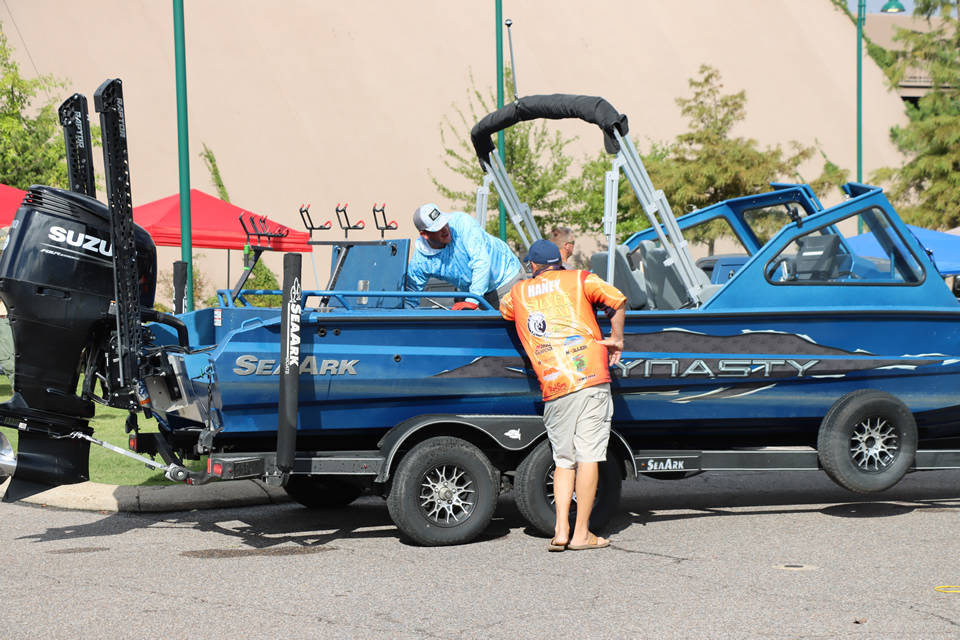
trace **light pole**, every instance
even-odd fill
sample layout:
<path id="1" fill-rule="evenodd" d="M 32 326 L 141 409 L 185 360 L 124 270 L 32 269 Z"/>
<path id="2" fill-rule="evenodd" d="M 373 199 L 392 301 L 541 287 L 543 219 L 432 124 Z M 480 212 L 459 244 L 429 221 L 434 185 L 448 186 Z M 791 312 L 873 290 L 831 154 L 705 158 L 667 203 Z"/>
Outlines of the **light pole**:
<path id="1" fill-rule="evenodd" d="M 181 259 L 186 263 L 187 269 L 184 311 L 194 311 L 193 295 L 193 275 L 190 186 L 187 104 L 187 95 L 185 55 L 184 16 L 183 0 L 173 0 L 177 108 L 178 122 L 179 178 L 181 213 Z"/>
<path id="2" fill-rule="evenodd" d="M 503 27 L 502 12 L 502 0 L 496 0 L 495 8 L 496 30 L 496 53 L 497 75 L 497 109 L 504 107 L 503 49 L 502 36 Z M 506 241 L 506 217 L 505 206 L 502 199 L 498 197 L 499 205 L 499 235 L 501 240 Z M 501 129 L 498 133 L 497 147 L 502 162 L 505 162 L 505 132 Z"/>
<path id="3" fill-rule="evenodd" d="M 857 182 L 862 184 L 862 70 L 863 50 L 862 45 L 866 8 L 866 0 L 858 0 L 857 25 L 857 76 L 856 85 L 857 89 L 856 100 L 857 117 L 856 121 L 857 141 Z M 890 0 L 881 7 L 881 12 L 890 13 L 898 13 L 906 10 L 898 0 Z M 858 218 L 858 233 L 862 233 L 862 219 Z"/>
<path id="4" fill-rule="evenodd" d="M 856 124 L 857 146 L 857 182 L 862 183 L 862 56 L 862 43 L 863 27 L 865 19 L 866 0 L 858 0 L 857 27 L 857 58 L 856 101 L 857 117 Z"/>
<path id="5" fill-rule="evenodd" d="M 863 56 L 862 43 L 866 9 L 866 0 L 858 0 L 857 31 L 857 183 L 862 182 L 862 60 Z M 906 11 L 904 7 L 898 0 L 890 0 L 881 7 L 881 12 L 888 13 L 897 13 Z"/>

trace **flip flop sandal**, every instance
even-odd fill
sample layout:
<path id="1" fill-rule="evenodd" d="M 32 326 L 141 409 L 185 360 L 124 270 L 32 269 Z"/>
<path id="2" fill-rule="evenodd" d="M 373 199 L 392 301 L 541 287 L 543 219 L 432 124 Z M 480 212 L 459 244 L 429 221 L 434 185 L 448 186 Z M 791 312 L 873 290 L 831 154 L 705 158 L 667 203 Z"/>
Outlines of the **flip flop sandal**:
<path id="1" fill-rule="evenodd" d="M 568 544 L 559 544 L 555 542 L 555 539 L 552 539 L 548 545 L 547 549 L 551 552 L 561 552 L 568 548 Z"/>
<path id="2" fill-rule="evenodd" d="M 572 550 L 584 550 L 604 548 L 610 546 L 610 541 L 606 539 L 603 543 L 599 543 L 597 535 L 592 534 L 587 544 L 583 545 L 567 545 L 567 549 Z"/>

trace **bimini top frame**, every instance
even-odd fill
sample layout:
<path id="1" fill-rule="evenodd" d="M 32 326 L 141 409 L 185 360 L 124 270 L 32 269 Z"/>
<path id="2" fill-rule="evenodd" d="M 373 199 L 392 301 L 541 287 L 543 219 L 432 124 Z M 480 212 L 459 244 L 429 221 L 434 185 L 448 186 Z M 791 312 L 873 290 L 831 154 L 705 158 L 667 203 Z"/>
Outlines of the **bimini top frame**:
<path id="1" fill-rule="evenodd" d="M 617 201 L 620 170 L 624 172 L 661 244 L 668 254 L 663 264 L 669 268 L 675 268 L 682 281 L 693 306 L 700 306 L 708 296 L 696 272 L 695 264 L 663 191 L 654 189 L 633 142 L 629 135 L 627 116 L 619 113 L 606 101 L 600 97 L 559 94 L 528 96 L 485 116 L 471 130 L 471 139 L 486 176 L 477 194 L 477 216 L 482 225 L 486 217 L 488 189 L 491 182 L 495 185 L 526 248 L 542 237 L 528 204 L 521 202 L 501 161 L 491 138 L 496 133 L 520 122 L 539 119 L 579 119 L 599 126 L 603 132 L 605 151 L 616 156 L 605 178 L 603 227 L 609 247 L 607 280 L 612 283 L 616 242 Z"/>

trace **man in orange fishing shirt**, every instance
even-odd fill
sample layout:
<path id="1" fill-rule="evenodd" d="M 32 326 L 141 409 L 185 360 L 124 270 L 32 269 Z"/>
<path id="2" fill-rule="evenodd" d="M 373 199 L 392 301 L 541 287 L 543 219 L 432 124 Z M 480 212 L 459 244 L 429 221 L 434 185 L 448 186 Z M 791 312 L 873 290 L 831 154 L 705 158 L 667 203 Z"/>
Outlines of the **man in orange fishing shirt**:
<path id="1" fill-rule="evenodd" d="M 501 302 L 500 311 L 505 320 L 514 321 L 520 338 L 537 374 L 545 403 L 544 418 L 556 466 L 554 481 L 556 516 L 555 534 L 547 549 L 551 551 L 596 549 L 609 546 L 609 541 L 589 532 L 589 520 L 598 484 L 598 463 L 605 460 L 613 409 L 609 368 L 619 362 L 622 349 L 626 297 L 595 274 L 580 270 L 568 270 L 563 267 L 559 247 L 548 240 L 537 240 L 530 248 L 523 262 L 531 262 L 533 278 L 516 283 Z M 611 320 L 611 336 L 604 340 L 596 319 L 596 309 L 603 310 Z M 574 532 L 570 534 L 569 515 L 574 489 L 578 498 L 578 508 Z"/>

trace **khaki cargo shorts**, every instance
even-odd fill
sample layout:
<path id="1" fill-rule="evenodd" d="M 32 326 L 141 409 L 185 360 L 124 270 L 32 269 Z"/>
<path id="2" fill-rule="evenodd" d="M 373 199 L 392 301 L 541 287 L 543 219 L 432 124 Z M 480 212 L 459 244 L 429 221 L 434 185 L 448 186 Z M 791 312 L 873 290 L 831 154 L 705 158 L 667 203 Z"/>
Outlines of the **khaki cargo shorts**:
<path id="1" fill-rule="evenodd" d="M 575 469 L 578 462 L 601 462 L 605 460 L 611 425 L 613 406 L 609 382 L 579 390 L 546 403 L 544 411 L 544 421 L 553 450 L 554 460 L 558 468 Z"/>

